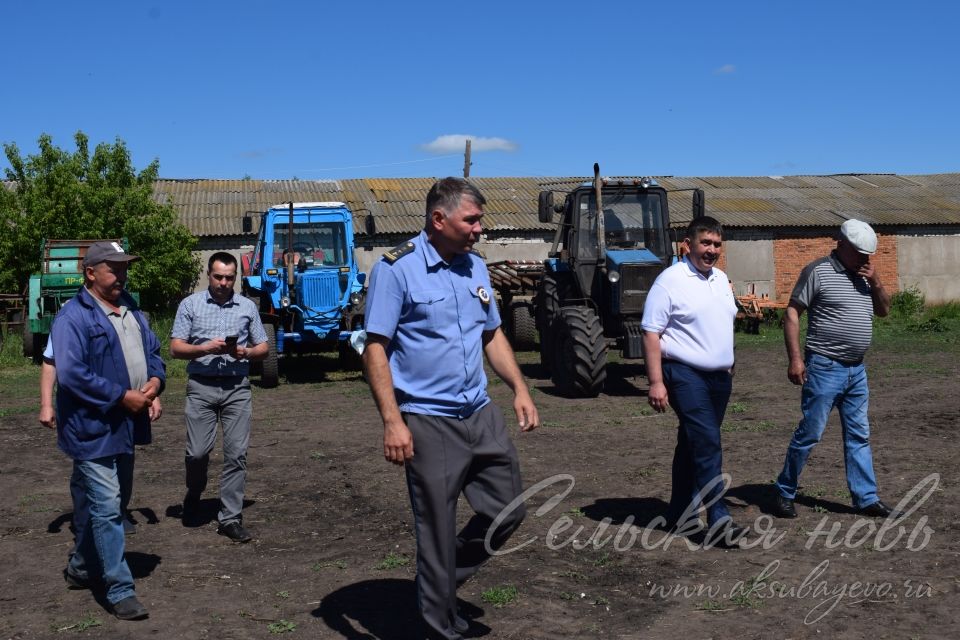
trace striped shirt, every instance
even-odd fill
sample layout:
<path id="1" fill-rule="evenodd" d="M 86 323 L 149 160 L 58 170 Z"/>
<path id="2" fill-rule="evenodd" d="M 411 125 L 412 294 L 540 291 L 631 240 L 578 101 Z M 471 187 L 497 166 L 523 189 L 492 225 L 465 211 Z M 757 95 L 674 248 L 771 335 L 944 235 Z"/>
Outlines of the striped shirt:
<path id="1" fill-rule="evenodd" d="M 804 268 L 791 294 L 791 300 L 807 309 L 809 314 L 806 344 L 806 350 L 846 363 L 860 363 L 871 342 L 872 332 L 873 303 L 870 286 L 863 277 L 846 270 L 834 251 L 830 256 L 813 261 Z"/>
<path id="2" fill-rule="evenodd" d="M 209 293 L 209 288 L 182 299 L 172 327 L 171 338 L 183 340 L 192 345 L 201 344 L 216 338 L 237 337 L 240 346 L 253 346 L 266 342 L 267 338 L 256 305 L 246 297 L 234 293 L 230 300 L 220 306 Z M 238 360 L 227 354 L 210 354 L 191 360 L 187 366 L 187 374 L 206 376 L 247 376 L 249 371 L 249 361 Z"/>

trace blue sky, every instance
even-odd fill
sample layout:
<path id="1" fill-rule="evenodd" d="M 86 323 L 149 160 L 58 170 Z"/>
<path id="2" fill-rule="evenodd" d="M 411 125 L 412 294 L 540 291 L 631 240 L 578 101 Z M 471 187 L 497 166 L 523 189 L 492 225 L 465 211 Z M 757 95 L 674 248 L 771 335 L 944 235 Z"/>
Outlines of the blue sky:
<path id="1" fill-rule="evenodd" d="M 865 1 L 649 2 L 411 2 L 104 0 L 94 2 L 10 0 L 3 3 L 4 59 L 0 99 L 0 140 L 33 154 L 40 133 L 49 133 L 59 147 L 73 151 L 73 133 L 82 129 L 94 143 L 125 140 L 139 169 L 158 157 L 161 177 L 172 178 L 320 179 L 460 175 L 463 167 L 463 134 L 474 139 L 472 176 L 584 176 L 599 162 L 604 175 L 743 176 L 877 172 L 906 174 L 960 172 L 960 48 L 958 3 Z"/>

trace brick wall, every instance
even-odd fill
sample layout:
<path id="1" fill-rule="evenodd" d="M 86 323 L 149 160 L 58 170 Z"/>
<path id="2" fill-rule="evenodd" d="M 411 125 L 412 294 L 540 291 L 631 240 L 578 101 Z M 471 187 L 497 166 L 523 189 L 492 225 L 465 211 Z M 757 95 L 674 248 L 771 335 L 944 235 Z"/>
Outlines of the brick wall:
<path id="1" fill-rule="evenodd" d="M 836 246 L 836 239 L 831 236 L 820 236 L 802 237 L 793 236 L 774 238 L 775 287 L 776 299 L 783 301 L 787 301 L 802 269 L 813 260 L 828 255 Z M 878 234 L 878 251 L 871 257 L 871 261 L 879 272 L 880 280 L 889 292 L 899 291 L 897 249 L 897 236 Z"/>

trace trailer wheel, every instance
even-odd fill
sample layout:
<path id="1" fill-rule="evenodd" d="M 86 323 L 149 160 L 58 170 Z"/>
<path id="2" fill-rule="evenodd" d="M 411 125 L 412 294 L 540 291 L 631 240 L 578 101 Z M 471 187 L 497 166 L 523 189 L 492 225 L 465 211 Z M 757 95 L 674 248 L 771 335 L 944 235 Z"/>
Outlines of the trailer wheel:
<path id="1" fill-rule="evenodd" d="M 44 334 L 35 334 L 30 330 L 29 319 L 24 319 L 22 331 L 23 345 L 23 352 L 24 356 L 31 359 L 35 364 L 39 364 L 42 359 L 42 354 L 46 346 Z"/>
<path id="2" fill-rule="evenodd" d="M 279 366 L 277 349 L 276 326 L 272 324 L 266 324 L 264 327 L 267 337 L 268 351 L 266 358 L 261 362 L 261 385 L 265 388 L 273 388 L 278 385 L 279 375 Z"/>
<path id="3" fill-rule="evenodd" d="M 518 351 L 533 350 L 537 344 L 537 331 L 534 306 L 531 298 L 514 298 L 509 305 L 511 340 L 514 349 Z"/>
<path id="4" fill-rule="evenodd" d="M 539 333 L 541 364 L 548 373 L 554 368 L 556 348 L 555 342 L 556 324 L 559 317 L 563 299 L 568 292 L 569 282 L 564 278 L 549 274 L 544 274 L 534 300 L 535 308 L 536 326 Z"/>
<path id="5" fill-rule="evenodd" d="M 588 307 L 570 306 L 561 309 L 556 325 L 556 359 L 553 371 L 552 380 L 562 394 L 568 397 L 596 397 L 602 389 L 606 378 L 606 365 L 607 343 L 604 337 L 601 323 L 595 312 Z"/>

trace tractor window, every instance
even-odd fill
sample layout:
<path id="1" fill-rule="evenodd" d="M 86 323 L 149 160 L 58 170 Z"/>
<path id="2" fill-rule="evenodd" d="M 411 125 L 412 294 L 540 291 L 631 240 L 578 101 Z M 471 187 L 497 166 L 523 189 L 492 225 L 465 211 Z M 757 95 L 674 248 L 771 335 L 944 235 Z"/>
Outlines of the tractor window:
<path id="1" fill-rule="evenodd" d="M 661 257 L 666 256 L 667 250 L 662 208 L 661 193 L 630 190 L 603 190 L 605 245 L 611 249 L 646 249 Z M 592 192 L 584 197 L 581 207 L 591 210 L 595 209 L 595 200 Z M 596 233 L 596 221 L 590 215 L 594 237 Z"/>
<path id="2" fill-rule="evenodd" d="M 303 261 L 308 269 L 329 266 L 339 266 L 347 264 L 347 251 L 344 224 L 339 222 L 295 222 L 293 226 L 292 255 L 290 250 L 291 244 L 288 237 L 290 225 L 278 218 L 274 227 L 273 264 L 282 269 L 291 259 L 295 265 Z"/>

